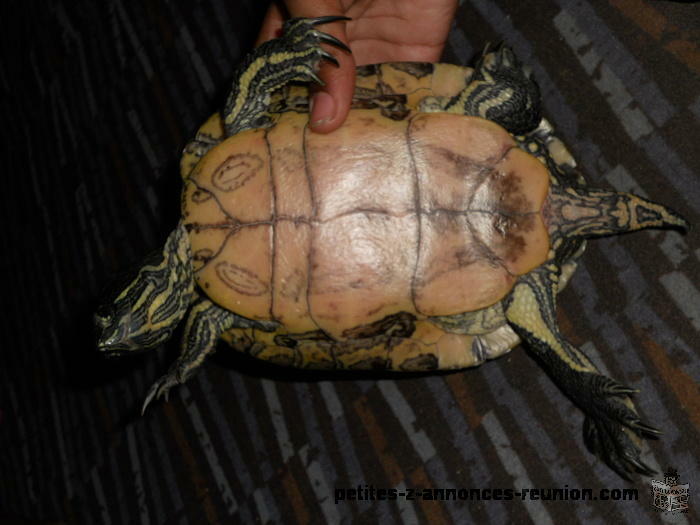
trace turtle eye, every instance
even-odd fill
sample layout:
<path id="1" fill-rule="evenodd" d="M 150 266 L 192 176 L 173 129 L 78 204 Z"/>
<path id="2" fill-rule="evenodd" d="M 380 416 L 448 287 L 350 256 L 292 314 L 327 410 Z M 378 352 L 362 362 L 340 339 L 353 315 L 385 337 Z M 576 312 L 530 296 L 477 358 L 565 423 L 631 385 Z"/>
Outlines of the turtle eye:
<path id="1" fill-rule="evenodd" d="M 112 315 L 111 309 L 106 305 L 100 305 L 95 312 L 94 319 L 96 326 L 103 328 L 106 328 L 111 323 Z"/>
<path id="2" fill-rule="evenodd" d="M 94 325 L 98 348 L 100 350 L 108 353 L 119 349 L 122 345 L 125 333 L 124 318 L 119 316 L 112 304 L 102 304 L 96 311 L 94 315 Z"/>

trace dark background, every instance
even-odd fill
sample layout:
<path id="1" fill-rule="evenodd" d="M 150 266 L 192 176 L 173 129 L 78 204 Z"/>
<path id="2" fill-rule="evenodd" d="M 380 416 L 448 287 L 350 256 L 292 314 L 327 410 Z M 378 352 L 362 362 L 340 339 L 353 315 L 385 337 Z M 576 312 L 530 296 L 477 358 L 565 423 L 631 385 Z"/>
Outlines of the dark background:
<path id="1" fill-rule="evenodd" d="M 133 359 L 105 363 L 94 354 L 90 316 L 100 289 L 119 271 L 160 245 L 178 219 L 179 153 L 198 126 L 223 100 L 235 64 L 251 46 L 266 5 L 251 1 L 78 1 L 24 2 L 3 13 L 0 113 L 4 172 L 0 208 L 2 231 L 2 360 L 0 367 L 0 517 L 91 524 L 285 522 L 516 522 L 657 523 L 662 517 L 651 506 L 649 479 L 622 480 L 586 451 L 581 439 L 581 416 L 519 347 L 505 357 L 468 372 L 402 379 L 314 376 L 256 366 L 222 348 L 187 385 L 174 390 L 170 403 L 154 403 L 144 417 L 137 415 L 147 389 L 177 355 L 177 343 Z M 543 91 L 545 113 L 573 152 L 588 180 L 600 186 L 639 191 L 675 208 L 697 226 L 700 213 L 698 133 L 700 114 L 698 5 L 648 1 L 482 0 L 462 4 L 445 52 L 445 61 L 468 64 L 487 41 L 506 40 L 532 69 Z M 643 456 L 660 471 L 674 467 L 691 490 L 691 513 L 699 508 L 700 467 L 699 245 L 697 228 L 684 238 L 673 232 L 643 233 L 591 242 L 578 273 L 560 299 L 560 324 L 567 335 L 617 380 L 642 390 L 636 401 L 642 417 L 666 432 Z M 577 488 L 638 488 L 639 501 L 334 502 L 334 490 L 362 484 L 378 487 Z"/>

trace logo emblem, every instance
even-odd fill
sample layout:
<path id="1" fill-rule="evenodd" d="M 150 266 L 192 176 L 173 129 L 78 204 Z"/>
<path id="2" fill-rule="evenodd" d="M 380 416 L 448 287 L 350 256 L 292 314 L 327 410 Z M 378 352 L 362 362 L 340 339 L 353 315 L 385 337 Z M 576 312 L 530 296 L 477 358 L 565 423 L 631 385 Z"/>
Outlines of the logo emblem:
<path id="1" fill-rule="evenodd" d="M 689 508 L 689 484 L 679 484 L 679 474 L 675 469 L 669 468 L 664 475 L 664 480 L 651 480 L 651 491 L 654 507 L 660 511 L 675 513 L 687 513 Z"/>

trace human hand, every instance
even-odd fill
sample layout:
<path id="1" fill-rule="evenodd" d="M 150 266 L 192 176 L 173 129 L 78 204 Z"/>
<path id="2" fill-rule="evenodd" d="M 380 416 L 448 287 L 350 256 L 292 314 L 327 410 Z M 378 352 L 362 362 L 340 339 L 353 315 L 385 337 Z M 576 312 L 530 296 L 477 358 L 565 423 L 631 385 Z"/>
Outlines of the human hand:
<path id="1" fill-rule="evenodd" d="M 319 72 L 320 78 L 325 82 L 325 86 L 316 88 L 312 97 L 310 124 L 313 130 L 322 133 L 333 131 L 343 123 L 350 108 L 355 82 L 355 67 L 364 64 L 394 61 L 414 61 L 435 62 L 440 58 L 458 2 L 454 0 L 286 0 L 273 2 L 269 8 L 257 40 L 258 45 L 279 35 L 284 20 L 291 17 L 309 17 L 337 15 L 349 16 L 352 20 L 324 25 L 323 31 L 338 38 L 350 46 L 352 55 L 333 47 L 332 51 L 340 66 L 324 63 Z"/>

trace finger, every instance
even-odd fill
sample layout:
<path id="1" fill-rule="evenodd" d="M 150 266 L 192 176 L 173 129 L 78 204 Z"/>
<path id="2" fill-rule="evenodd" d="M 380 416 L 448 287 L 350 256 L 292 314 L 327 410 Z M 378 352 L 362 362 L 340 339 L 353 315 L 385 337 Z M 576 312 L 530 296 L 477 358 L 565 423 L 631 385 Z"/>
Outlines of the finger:
<path id="1" fill-rule="evenodd" d="M 355 63 L 352 55 L 334 46 L 323 44 L 325 49 L 332 54 L 338 60 L 338 66 L 325 61 L 321 65 L 318 75 L 325 85 L 314 87 L 311 102 L 310 127 L 316 132 L 327 133 L 336 129 L 342 124 L 348 113 L 354 91 L 355 79 Z M 343 15 L 344 11 L 338 0 L 311 1 L 307 0 L 289 0 L 285 3 L 291 17 L 315 17 L 320 16 Z M 345 27 L 346 22 L 341 21 L 322 25 L 318 29 L 339 39 L 344 43 L 348 43 Z"/>
<path id="2" fill-rule="evenodd" d="M 270 6 L 267 11 L 260 30 L 256 39 L 255 46 L 258 46 L 266 41 L 276 38 L 280 35 L 282 26 L 284 21 L 284 13 L 283 9 L 277 2 L 273 2 Z"/>
<path id="3" fill-rule="evenodd" d="M 336 129 L 343 123 L 349 112 L 355 85 L 355 65 L 352 55 L 343 52 L 333 53 L 338 61 L 338 66 L 326 63 L 322 65 L 319 74 L 325 85 L 312 87 L 310 125 L 315 132 L 327 133 Z M 344 41 L 343 35 L 336 32 L 334 36 Z"/>

